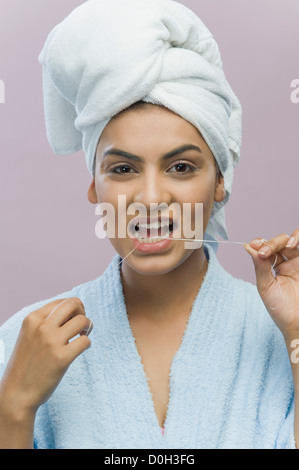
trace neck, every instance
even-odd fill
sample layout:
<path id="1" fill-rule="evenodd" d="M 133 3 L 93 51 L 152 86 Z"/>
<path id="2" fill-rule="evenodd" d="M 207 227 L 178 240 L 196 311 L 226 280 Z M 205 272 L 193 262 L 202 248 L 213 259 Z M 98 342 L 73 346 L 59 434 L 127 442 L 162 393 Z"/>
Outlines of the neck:
<path id="1" fill-rule="evenodd" d="M 127 263 L 123 263 L 121 269 L 121 276 L 126 303 L 128 311 L 132 314 L 139 312 L 136 314 L 152 319 L 162 319 L 172 318 L 176 314 L 179 316 L 183 314 L 188 314 L 194 300 L 201 286 L 207 269 L 208 263 L 202 247 L 196 250 L 182 263 L 177 267 L 169 272 L 164 274 L 153 276 L 147 276 L 139 273 L 132 269 Z"/>

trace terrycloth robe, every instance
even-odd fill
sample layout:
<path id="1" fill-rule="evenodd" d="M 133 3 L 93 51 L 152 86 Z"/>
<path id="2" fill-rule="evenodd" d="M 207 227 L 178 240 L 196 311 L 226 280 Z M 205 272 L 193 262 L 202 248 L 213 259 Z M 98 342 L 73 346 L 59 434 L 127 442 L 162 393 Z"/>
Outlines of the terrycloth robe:
<path id="1" fill-rule="evenodd" d="M 170 374 L 170 396 L 164 436 L 159 425 L 147 380 L 128 319 L 120 274 L 120 256 L 116 254 L 102 275 L 96 279 L 76 287 L 56 297 L 39 302 L 24 308 L 8 320 L 0 329 L 0 338 L 5 344 L 5 364 L 14 345 L 23 318 L 32 311 L 54 299 L 75 296 L 84 300 L 87 315 L 95 324 L 90 337 L 93 345 L 73 362 L 50 399 L 39 408 L 35 422 L 34 443 L 35 448 L 171 449 L 224 448 L 295 448 L 293 425 L 294 421 L 294 392 L 292 372 L 283 336 L 270 317 L 254 285 L 233 277 L 222 268 L 212 248 L 205 246 L 205 253 L 209 262 L 207 273 L 195 299 L 181 344 L 173 359 Z M 6 365 L 1 364 L 1 374 Z"/>

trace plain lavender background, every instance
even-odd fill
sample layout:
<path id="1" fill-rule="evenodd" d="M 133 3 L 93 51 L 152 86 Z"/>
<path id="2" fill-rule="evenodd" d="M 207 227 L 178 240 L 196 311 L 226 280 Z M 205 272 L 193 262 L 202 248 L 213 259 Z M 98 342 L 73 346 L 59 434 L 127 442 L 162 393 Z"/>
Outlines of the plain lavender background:
<path id="1" fill-rule="evenodd" d="M 47 142 L 44 125 L 42 95 L 41 68 L 37 58 L 50 30 L 72 10 L 83 2 L 76 0 L 25 0 L 0 0 L 0 79 L 5 82 L 5 104 L 0 104 L 0 162 L 1 220 L 0 243 L 1 254 L 0 269 L 0 324 L 21 308 L 36 301 L 50 298 L 79 284 L 98 277 L 107 266 L 115 252 L 108 241 L 97 239 L 94 231 L 97 218 L 94 214 L 95 207 L 87 201 L 87 190 L 91 180 L 81 152 L 71 156 L 54 156 Z M 248 241 L 257 236 L 269 238 L 284 232 L 291 233 L 298 225 L 298 179 L 299 175 L 298 138 L 299 105 L 290 101 L 292 79 L 299 78 L 298 59 L 299 29 L 299 0 L 246 0 L 184 0 L 180 2 L 194 10 L 212 32 L 219 45 L 226 75 L 243 106 L 243 148 L 240 162 L 235 172 L 234 189 L 226 210 L 230 241 Z M 256 283 L 252 260 L 241 245 L 221 245 L 217 254 L 224 267 L 235 276 Z"/>

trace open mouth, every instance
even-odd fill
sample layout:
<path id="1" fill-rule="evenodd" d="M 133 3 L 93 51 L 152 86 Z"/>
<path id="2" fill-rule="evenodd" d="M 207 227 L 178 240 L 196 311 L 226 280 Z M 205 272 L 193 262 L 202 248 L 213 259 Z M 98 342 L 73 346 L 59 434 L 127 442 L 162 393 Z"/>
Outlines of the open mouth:
<path id="1" fill-rule="evenodd" d="M 175 226 L 173 220 L 166 219 L 158 220 L 150 223 L 143 221 L 132 222 L 130 229 L 130 231 L 134 237 L 138 239 L 142 243 L 154 243 L 160 241 L 166 237 L 171 237 Z"/>

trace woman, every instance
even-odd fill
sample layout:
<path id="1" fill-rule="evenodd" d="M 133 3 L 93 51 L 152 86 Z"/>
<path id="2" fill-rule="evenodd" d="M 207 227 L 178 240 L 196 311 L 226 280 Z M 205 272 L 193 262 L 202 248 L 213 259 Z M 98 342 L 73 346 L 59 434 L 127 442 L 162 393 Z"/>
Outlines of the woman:
<path id="1" fill-rule="evenodd" d="M 299 419 L 295 411 L 294 387 L 299 382 L 296 361 L 290 360 L 299 331 L 299 273 L 298 256 L 299 230 L 267 240 L 258 237 L 245 247 L 253 260 L 257 277 L 257 286 L 235 279 L 223 270 L 212 247 L 216 235 L 226 235 L 223 208 L 230 194 L 233 169 L 238 160 L 240 141 L 240 106 L 224 78 L 215 42 L 192 12 L 178 4 L 164 0 L 135 1 L 106 3 L 91 0 L 76 10 L 48 39 L 41 60 L 44 67 L 46 120 L 49 140 L 58 153 L 74 151 L 81 139 L 89 168 L 93 176 L 87 195 L 91 203 L 108 203 L 115 208 L 115 220 L 125 219 L 128 230 L 124 238 L 117 233 L 109 238 L 117 253 L 101 277 L 56 297 L 24 308 L 0 329 L 10 357 L 1 381 L 0 394 L 0 443 L 2 447 L 36 448 L 230 448 L 295 448 Z M 185 213 L 173 212 L 170 224 L 156 234 L 161 241 L 147 240 L 151 222 L 160 223 L 173 202 L 179 207 L 189 204 L 193 230 L 197 221 L 195 209 L 197 202 L 203 205 L 202 228 L 206 241 L 203 246 L 186 247 L 187 236 L 177 237 L 177 228 L 184 223 Z M 107 54 L 104 74 L 95 73 L 98 65 L 88 53 L 101 43 L 97 35 L 111 17 L 120 28 L 124 13 L 134 20 L 132 26 L 125 24 L 128 42 L 122 47 L 124 36 L 119 32 L 120 42 L 105 41 L 112 49 Z M 146 220 L 127 212 L 130 204 L 145 207 Z M 159 22 L 164 41 L 157 49 L 155 21 Z M 130 35 L 141 43 L 129 58 Z M 126 196 L 125 211 L 118 209 L 118 195 Z M 119 69 L 124 71 L 119 85 L 110 78 L 119 76 Z M 161 214 L 151 205 L 165 204 Z M 152 29 L 154 36 L 137 34 Z M 111 56 L 116 66 L 108 67 Z M 74 108 L 77 116 L 74 127 Z"/>

